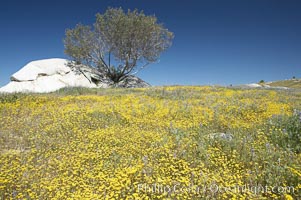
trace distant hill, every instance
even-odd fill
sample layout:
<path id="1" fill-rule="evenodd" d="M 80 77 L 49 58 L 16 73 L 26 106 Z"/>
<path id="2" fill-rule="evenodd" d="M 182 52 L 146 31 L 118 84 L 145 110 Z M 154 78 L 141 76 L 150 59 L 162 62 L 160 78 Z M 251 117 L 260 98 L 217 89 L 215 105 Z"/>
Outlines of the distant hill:
<path id="1" fill-rule="evenodd" d="M 288 80 L 282 80 L 270 82 L 264 83 L 264 85 L 267 85 L 271 87 L 284 87 L 297 89 L 301 89 L 301 79 L 290 79 Z"/>
<path id="2" fill-rule="evenodd" d="M 290 79 L 288 80 L 281 80 L 268 82 L 264 82 L 263 80 L 258 83 L 253 83 L 242 85 L 240 85 L 240 87 L 255 88 L 263 88 L 280 89 L 301 89 L 301 79 Z"/>

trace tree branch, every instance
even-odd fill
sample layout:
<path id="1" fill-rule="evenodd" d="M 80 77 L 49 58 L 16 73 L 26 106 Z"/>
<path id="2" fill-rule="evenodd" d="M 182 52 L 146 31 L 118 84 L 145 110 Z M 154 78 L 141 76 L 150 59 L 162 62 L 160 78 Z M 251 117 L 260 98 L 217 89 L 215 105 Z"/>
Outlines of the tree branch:
<path id="1" fill-rule="evenodd" d="M 148 65 L 151 63 L 149 62 L 139 68 L 136 72 L 135 72 L 130 75 L 135 75 L 136 74 Z"/>
<path id="2" fill-rule="evenodd" d="M 111 51 L 109 51 L 109 62 L 108 60 L 109 64 L 109 67 L 111 67 L 110 62 L 111 64 Z"/>

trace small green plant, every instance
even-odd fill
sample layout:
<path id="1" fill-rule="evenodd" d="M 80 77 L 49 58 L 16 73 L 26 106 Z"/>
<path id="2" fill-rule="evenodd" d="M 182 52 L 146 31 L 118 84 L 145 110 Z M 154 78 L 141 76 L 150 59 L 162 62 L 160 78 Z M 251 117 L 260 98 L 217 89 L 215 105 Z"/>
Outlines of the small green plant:
<path id="1" fill-rule="evenodd" d="M 259 83 L 260 84 L 264 84 L 266 82 L 264 80 L 260 80 Z"/>

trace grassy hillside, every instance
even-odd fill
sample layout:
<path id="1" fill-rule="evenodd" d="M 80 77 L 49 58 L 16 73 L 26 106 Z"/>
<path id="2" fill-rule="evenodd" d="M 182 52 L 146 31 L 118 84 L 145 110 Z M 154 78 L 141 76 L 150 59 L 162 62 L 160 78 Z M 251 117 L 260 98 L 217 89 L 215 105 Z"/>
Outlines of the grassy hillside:
<path id="1" fill-rule="evenodd" d="M 271 83 L 268 83 L 266 84 L 274 87 L 285 87 L 297 89 L 301 89 L 301 79 L 289 79 L 291 80 L 287 80 L 275 81 Z"/>
<path id="2" fill-rule="evenodd" d="M 0 199 L 232 199 L 296 199 L 300 197 L 301 161 L 300 133 L 301 129 L 301 92 L 211 87 L 187 87 L 178 86 L 141 89 L 64 89 L 51 94 L 13 95 L 0 95 Z"/>

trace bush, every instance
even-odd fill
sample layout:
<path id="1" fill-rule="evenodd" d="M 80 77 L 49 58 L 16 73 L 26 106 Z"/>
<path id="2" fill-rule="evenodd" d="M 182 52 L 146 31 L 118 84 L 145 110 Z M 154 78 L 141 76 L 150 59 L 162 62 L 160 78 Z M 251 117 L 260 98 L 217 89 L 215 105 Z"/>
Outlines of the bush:
<path id="1" fill-rule="evenodd" d="M 260 84 L 262 84 L 266 82 L 264 80 L 260 80 L 259 83 Z"/>

